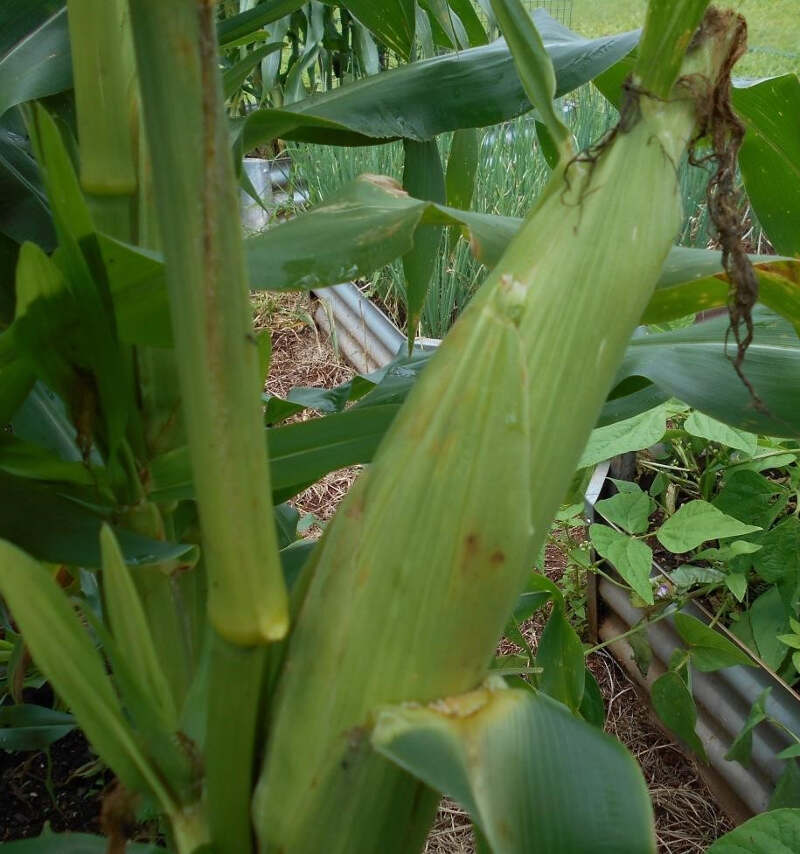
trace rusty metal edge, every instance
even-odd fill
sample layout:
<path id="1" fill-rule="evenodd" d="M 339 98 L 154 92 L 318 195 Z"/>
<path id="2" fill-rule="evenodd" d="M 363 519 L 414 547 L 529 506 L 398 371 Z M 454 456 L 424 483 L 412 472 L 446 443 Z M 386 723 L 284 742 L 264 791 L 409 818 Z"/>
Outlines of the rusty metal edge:
<path id="1" fill-rule="evenodd" d="M 756 666 L 752 668 L 737 666 L 710 673 L 692 672 L 692 691 L 698 710 L 697 732 L 709 756 L 709 765 L 695 764 L 724 809 L 736 823 L 766 809 L 784 764 L 774 757 L 779 751 L 793 743 L 784 730 L 770 723 L 761 723 L 753 732 L 752 762 L 749 768 L 723 757 L 746 721 L 751 706 L 765 688 L 772 688 L 767 704 L 767 713 L 792 731 L 800 733 L 800 705 L 797 694 L 763 662 L 729 632 L 721 633 L 745 650 Z M 642 676 L 633 660 L 632 649 L 626 641 L 610 642 L 630 629 L 644 616 L 644 612 L 632 606 L 626 592 L 602 578 L 595 586 L 596 596 L 593 606 L 597 615 L 605 605 L 606 619 L 598 622 L 598 636 L 611 650 L 624 668 L 640 686 L 648 689 L 654 678 Z M 667 670 L 670 656 L 673 650 L 684 645 L 674 626 L 672 616 L 645 628 L 653 652 L 656 677 Z M 708 624 L 711 615 L 691 602 L 683 611 Z M 595 485 L 592 495 L 587 497 L 586 518 L 592 520 L 594 516 L 593 506 L 600 494 Z M 655 571 L 660 574 L 664 571 L 656 566 Z"/>

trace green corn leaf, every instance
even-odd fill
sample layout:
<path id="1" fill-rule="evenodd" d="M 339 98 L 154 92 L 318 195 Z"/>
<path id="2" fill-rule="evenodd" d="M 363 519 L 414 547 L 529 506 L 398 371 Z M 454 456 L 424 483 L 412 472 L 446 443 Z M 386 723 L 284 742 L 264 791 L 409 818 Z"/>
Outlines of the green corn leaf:
<path id="1" fill-rule="evenodd" d="M 796 415 L 800 409 L 800 392 L 792 379 L 800 368 L 800 351 L 797 334 L 790 324 L 757 305 L 753 315 L 755 331 L 754 340 L 748 351 L 745 373 L 766 406 L 766 411 L 753 407 L 750 394 L 735 374 L 727 356 L 725 337 L 729 322 L 727 317 L 720 317 L 683 329 L 635 338 L 630 343 L 616 380 L 619 384 L 628 377 L 646 377 L 667 393 L 719 420 L 741 429 L 760 434 L 800 437 L 800 424 Z"/>
<path id="2" fill-rule="evenodd" d="M 108 837 L 79 833 L 73 833 L 55 834 L 48 832 L 36 838 L 3 843 L 9 854 L 105 854 L 108 850 Z M 125 847 L 125 854 L 162 854 L 163 848 L 153 845 L 128 842 Z"/>
<path id="3" fill-rule="evenodd" d="M 702 19 L 710 0 L 651 0 L 648 4 L 646 22 L 639 48 L 635 70 L 644 90 L 660 98 L 668 97 L 673 85 L 678 77 L 683 59 L 691 39 Z"/>
<path id="4" fill-rule="evenodd" d="M 362 144 L 400 138 L 426 141 L 443 132 L 468 127 L 483 127 L 504 121 L 529 110 L 531 106 L 505 43 L 499 40 L 490 44 L 405 65 L 351 84 L 344 89 L 301 101 L 286 108 L 254 111 L 240 127 L 245 151 L 275 137 L 330 144 Z M 556 96 L 560 96 L 589 81 L 630 51 L 638 39 L 637 32 L 589 40 L 567 30 L 544 14 L 534 14 L 546 50 L 553 60 L 556 74 Z M 380 107 L 388 100 L 394 106 L 390 112 Z M 373 5 L 372 0 L 363 0 L 364 4 Z"/>
<path id="5" fill-rule="evenodd" d="M 478 46 L 488 43 L 488 38 L 484 26 L 471 1 L 472 0 L 448 0 L 449 7 L 457 14 L 463 25 L 468 37 L 470 46 Z"/>
<path id="6" fill-rule="evenodd" d="M 0 706 L 0 748 L 7 751 L 42 750 L 75 729 L 76 723 L 74 717 L 70 714 L 31 704 Z"/>
<path id="7" fill-rule="evenodd" d="M 777 251 L 790 256 L 800 255 L 800 140 L 791 119 L 800 109 L 800 80 L 795 73 L 749 84 L 740 84 L 733 92 L 735 111 L 746 125 L 746 134 L 739 155 L 739 162 L 748 196 L 759 220 Z"/>
<path id="8" fill-rule="evenodd" d="M 590 538 L 597 552 L 614 566 L 622 577 L 647 604 L 654 604 L 653 593 L 650 577 L 652 570 L 652 549 L 641 540 L 635 539 L 604 525 L 594 524 L 589 527 Z"/>
<path id="9" fill-rule="evenodd" d="M 361 176 L 321 206 L 246 241 L 251 287 L 284 290 L 316 288 L 369 273 L 409 251 L 414 246 L 414 233 L 419 225 L 458 225 L 468 233 L 474 253 L 484 263 L 493 267 L 522 222 L 517 219 L 478 214 L 411 199 L 391 180 Z M 637 338 L 632 342 L 624 370 L 676 385 L 692 397 L 718 389 L 732 371 L 724 356 L 725 319 L 716 319 L 699 327 Z M 101 237 L 101 250 L 111 283 L 122 340 L 168 347 L 171 341 L 162 268 L 156 255 Z M 662 269 L 659 284 L 641 322 L 658 323 L 726 302 L 728 290 L 718 252 L 673 247 Z M 762 311 L 757 311 L 756 342 L 751 355 L 761 396 L 770 397 L 770 413 L 776 410 L 783 423 L 762 413 L 750 413 L 749 420 L 757 418 L 755 431 L 784 435 L 794 429 L 790 406 L 777 405 L 770 384 L 786 388 L 780 374 L 795 368 L 792 363 L 798 351 L 794 332 Z M 800 295 L 792 280 L 800 274 L 800 262 L 765 256 L 751 256 L 761 280 L 761 298 L 767 300 L 767 271 L 777 271 L 769 280 L 783 282 L 796 301 L 772 306 L 796 321 L 800 321 Z M 694 383 L 672 364 L 677 359 L 670 354 L 694 347 L 691 357 L 716 373 L 714 385 Z M 728 391 L 733 402 L 708 413 L 722 420 L 726 411 L 747 414 L 745 404 Z M 762 371 L 758 364 L 769 355 L 773 362 Z M 308 244 L 318 247 L 312 255 L 305 251 Z M 664 362 L 671 368 L 658 370 Z"/>
<path id="10" fill-rule="evenodd" d="M 308 0 L 265 0 L 252 8 L 219 22 L 217 33 L 219 42 L 222 47 L 232 47 L 233 43 L 248 36 L 269 24 L 284 18 L 302 7 Z"/>
<path id="11" fill-rule="evenodd" d="M 441 227 L 428 226 L 416 231 L 413 249 L 402 257 L 406 283 L 407 324 L 409 348 L 411 352 L 420 316 L 441 244 Z M 404 140 L 405 162 L 403 180 L 404 189 L 413 197 L 444 203 L 446 194 L 441 158 L 436 141 L 419 142 Z"/>
<path id="12" fill-rule="evenodd" d="M 690 615 L 676 612 L 674 619 L 677 631 L 690 650 L 693 664 L 699 671 L 708 672 L 737 665 L 746 666 L 755 666 L 755 662 L 737 646 L 721 634 Z"/>
<path id="13" fill-rule="evenodd" d="M 370 32 L 362 25 L 355 21 L 352 32 L 354 49 L 362 73 L 368 76 L 376 74 L 380 71 L 380 59 L 377 46 Z"/>
<path id="14" fill-rule="evenodd" d="M 24 142 L 4 128 L 0 127 L 0 171 L 3 181 L 4 203 L 0 212 L 0 231 L 16 245 L 30 239 L 50 252 L 56 243 L 55 235 L 46 196 L 36 162 L 27 149 Z"/>
<path id="15" fill-rule="evenodd" d="M 662 722 L 694 751 L 703 761 L 707 761 L 705 749 L 696 732 L 697 710 L 692 696 L 682 678 L 673 671 L 668 671 L 656 680 L 651 687 L 651 699 L 655 710 Z"/>
<path id="16" fill-rule="evenodd" d="M 28 362 L 34 365 L 38 376 L 64 399 L 74 403 L 83 399 L 91 400 L 93 385 L 87 382 L 85 376 L 91 369 L 92 358 L 91 345 L 80 325 L 80 313 L 75 299 L 67 290 L 64 276 L 55 262 L 39 247 L 32 243 L 24 243 L 20 249 L 15 278 L 17 297 L 16 315 L 10 331 L 17 346 Z M 82 414 L 76 410 L 72 418 L 77 421 Z"/>
<path id="17" fill-rule="evenodd" d="M 36 380 L 34 364 L 27 355 L 20 353 L 15 341 L 13 332 L 8 329 L 0 333 L 0 422 L 8 423 L 27 396 Z"/>
<path id="18" fill-rule="evenodd" d="M 33 659 L 71 709 L 95 749 L 129 788 L 136 790 L 150 789 L 168 810 L 172 805 L 171 799 L 138 747 L 124 717 L 104 664 L 64 593 L 58 586 L 51 573 L 23 552 L 5 541 L 0 541 L 0 589 L 19 625 Z"/>
<path id="19" fill-rule="evenodd" d="M 89 468 L 80 462 L 63 460 L 51 451 L 37 444 L 19 439 L 12 435 L 0 434 L 0 470 L 16 476 L 46 481 L 61 481 L 83 486 L 95 486 L 96 480 Z"/>
<path id="20" fill-rule="evenodd" d="M 192 742 L 176 734 L 175 721 L 169 719 L 136 670 L 135 654 L 115 640 L 95 613 L 83 606 L 81 613 L 100 643 L 110 664 L 117 690 L 124 707 L 126 717 L 135 729 L 138 743 L 151 761 L 157 772 L 177 801 L 191 805 L 197 800 L 200 771 L 197 753 Z"/>
<path id="21" fill-rule="evenodd" d="M 661 526 L 657 533 L 658 540 L 665 548 L 674 553 L 685 553 L 710 540 L 732 537 L 738 537 L 761 530 L 760 526 L 746 524 L 720 511 L 713 505 L 701 500 L 693 500 L 684 504 Z"/>
<path id="22" fill-rule="evenodd" d="M 36 157 L 43 172 L 44 183 L 52 208 L 60 245 L 64 241 L 71 244 L 70 251 L 75 251 L 74 244 L 93 233 L 94 229 L 90 214 L 66 147 L 54 120 L 43 106 L 35 105 L 32 111 L 29 128 Z M 80 280 L 76 285 L 88 286 Z"/>
<path id="23" fill-rule="evenodd" d="M 441 29 L 452 47 L 457 51 L 469 47 L 469 38 L 460 17 L 453 10 L 447 0 L 419 0 L 421 6 L 427 9 Z"/>
<path id="24" fill-rule="evenodd" d="M 320 53 L 321 46 L 316 40 L 312 40 L 303 53 L 291 66 L 286 78 L 283 90 L 283 102 L 286 107 L 302 100 L 307 94 L 304 82 L 304 77 L 311 72 Z M 322 22 L 320 17 L 311 20 L 319 20 L 320 26 Z M 309 38 L 314 39 L 313 33 Z M 312 5 L 312 9 L 319 8 Z"/>
<path id="25" fill-rule="evenodd" d="M 707 854 L 763 854 L 792 854 L 800 849 L 800 809 L 783 808 L 760 814 L 731 831 L 713 843 L 707 850 Z"/>
<path id="26" fill-rule="evenodd" d="M 76 431 L 67 414 L 67 410 L 63 403 L 54 393 L 41 383 L 37 383 L 22 405 L 14 415 L 12 423 L 14 435 L 23 441 L 35 443 L 66 461 L 82 461 L 82 453 L 76 442 Z M 98 462 L 92 458 L 91 463 Z"/>
<path id="27" fill-rule="evenodd" d="M 659 284 L 643 316 L 643 323 L 658 324 L 704 310 L 727 305 L 729 287 L 720 265 L 720 253 L 683 247 L 674 247 L 663 270 Z M 800 320 L 800 295 L 797 288 L 798 262 L 789 258 L 751 254 L 750 259 L 759 283 L 759 298 L 764 305 L 793 322 L 796 327 Z"/>
<path id="28" fill-rule="evenodd" d="M 343 5 L 365 26 L 369 29 L 388 47 L 396 51 L 405 59 L 409 59 L 413 45 L 415 32 L 415 21 L 414 0 L 390 0 L 377 4 L 370 0 L 343 0 Z"/>
<path id="29" fill-rule="evenodd" d="M 311 419 L 269 429 L 265 433 L 269 452 L 273 501 L 279 503 L 293 496 L 328 473 L 354 464 L 370 462 L 382 438 L 400 408 L 398 404 L 382 404 L 361 409 L 354 408 L 319 419 Z M 149 471 L 150 475 L 151 497 L 155 500 L 171 500 L 192 497 L 194 493 L 188 448 L 181 447 L 153 460 Z"/>
<path id="30" fill-rule="evenodd" d="M 118 648 L 123 650 L 132 675 L 158 710 L 168 731 L 177 728 L 178 716 L 167 680 L 158 658 L 141 600 L 112 530 L 107 524 L 100 531 L 100 542 L 106 611 L 113 636 Z"/>
<path id="31" fill-rule="evenodd" d="M 481 134 L 478 128 L 459 129 L 454 132 L 447 163 L 445 181 L 447 206 L 467 210 L 471 204 L 480 153 Z"/>
<path id="32" fill-rule="evenodd" d="M 13 106 L 63 91 L 72 85 L 72 77 L 66 8 L 53 9 L 53 4 L 46 4 L 38 0 L 23 0 L 25 6 L 21 9 L 19 0 L 6 0 L 1 15 L 10 17 L 0 18 L 0 30 L 3 34 L 0 52 L 0 117 Z M 16 14 L 15 26 L 9 26 L 10 18 Z"/>
<path id="33" fill-rule="evenodd" d="M 489 688 L 443 700 L 426 707 L 393 707 L 380 711 L 371 741 L 380 752 L 429 785 L 464 804 L 495 854 L 518 854 L 535 851 L 545 854 L 584 854 L 589 839 L 593 849 L 642 854 L 655 851 L 651 809 L 641 772 L 621 745 L 592 726 L 573 717 L 566 708 L 546 696 L 522 690 Z M 575 821 L 576 804 L 580 804 L 580 822 Z M 606 785 L 611 777 L 616 784 Z"/>
<path id="34" fill-rule="evenodd" d="M 172 347 L 173 341 L 163 258 L 159 255 L 143 248 L 130 246 L 106 235 L 98 235 L 99 252 L 109 279 L 120 339 L 127 343 L 156 347 Z"/>
<path id="35" fill-rule="evenodd" d="M 275 42 L 260 47 L 253 50 L 225 71 L 223 75 L 223 91 L 226 98 L 232 97 L 244 82 L 252 70 L 268 55 L 281 50 L 284 46 L 283 42 Z"/>
<path id="36" fill-rule="evenodd" d="M 426 12 L 419 3 L 415 3 L 415 15 L 416 37 L 420 47 L 420 55 L 419 59 L 429 59 L 436 54 L 436 47 L 434 43 L 433 30 L 430 18 Z"/>
<path id="37" fill-rule="evenodd" d="M 529 100 L 536 109 L 540 120 L 546 128 L 549 139 L 557 148 L 561 162 L 565 164 L 575 153 L 570 132 L 557 111 L 553 100 L 556 90 L 556 80 L 553 64 L 545 49 L 542 39 L 530 15 L 519 0 L 492 0 L 492 7 L 499 25 L 514 56 L 515 64 Z"/>
<path id="38" fill-rule="evenodd" d="M 114 451 L 123 437 L 133 399 L 128 374 L 125 370 L 117 338 L 116 325 L 105 281 L 97 281 L 80 246 L 92 244 L 94 228 L 74 170 L 56 125 L 45 109 L 38 105 L 34 108 L 30 128 L 38 161 L 44 168 L 46 186 L 60 246 L 56 259 L 63 273 L 66 286 L 79 309 L 103 410 L 110 448 Z"/>
<path id="39" fill-rule="evenodd" d="M 0 535 L 40 559 L 48 562 L 95 568 L 100 566 L 99 534 L 103 523 L 112 517 L 112 506 L 95 506 L 96 496 L 92 491 L 66 485 L 57 490 L 45 483 L 0 472 L 0 493 L 4 496 L 0 508 Z M 186 543 L 174 543 L 152 539 L 116 526 L 115 533 L 128 564 L 141 566 L 154 564 L 190 566 L 197 561 L 197 547 Z"/>
<path id="40" fill-rule="evenodd" d="M 0 8 L 0 55 L 4 55 L 17 43 L 47 20 L 64 5 L 62 0 L 7 0 Z"/>

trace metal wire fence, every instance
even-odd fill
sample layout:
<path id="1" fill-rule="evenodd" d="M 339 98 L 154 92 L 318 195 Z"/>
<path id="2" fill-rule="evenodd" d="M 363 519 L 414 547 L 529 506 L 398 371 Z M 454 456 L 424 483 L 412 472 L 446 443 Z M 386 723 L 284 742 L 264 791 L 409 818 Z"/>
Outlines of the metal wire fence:
<path id="1" fill-rule="evenodd" d="M 542 8 L 552 17 L 568 27 L 572 27 L 573 15 L 573 0 L 524 0 L 524 4 L 530 12 L 537 8 Z"/>

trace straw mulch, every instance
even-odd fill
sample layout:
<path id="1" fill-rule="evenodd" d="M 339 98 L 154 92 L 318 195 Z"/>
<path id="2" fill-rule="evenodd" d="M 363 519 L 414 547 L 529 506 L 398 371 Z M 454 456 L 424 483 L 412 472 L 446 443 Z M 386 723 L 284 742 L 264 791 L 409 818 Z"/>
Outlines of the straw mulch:
<path id="1" fill-rule="evenodd" d="M 280 294 L 261 293 L 253 296 L 254 312 L 254 324 L 257 330 L 268 328 L 272 335 L 272 352 L 270 369 L 265 388 L 269 393 L 285 398 L 291 389 L 297 387 L 321 387 L 330 388 L 346 382 L 353 377 L 354 371 L 332 349 L 329 342 L 321 336 L 313 322 L 311 305 L 305 294 L 298 293 Z M 292 500 L 293 506 L 302 514 L 310 514 L 322 521 L 329 519 L 357 476 L 360 466 L 353 466 L 327 475 Z M 304 420 L 317 416 L 313 411 L 306 410 L 291 417 L 288 421 Z M 317 524 L 308 529 L 312 535 L 321 533 Z"/>
<path id="2" fill-rule="evenodd" d="M 604 697 L 606 709 L 606 731 L 617 737 L 637 758 L 648 785 L 655 813 L 659 850 L 663 854 L 693 854 L 704 851 L 719 836 L 731 829 L 732 825 L 719 808 L 684 752 L 655 725 L 648 707 L 623 669 L 605 649 L 590 657 L 588 664 L 597 679 Z M 295 386 L 333 386 L 351 379 L 353 372 L 321 337 L 313 323 L 309 303 L 304 295 L 262 295 L 254 300 L 256 327 L 272 330 L 272 362 L 266 389 L 283 397 Z M 473 854 L 474 844 L 470 819 L 458 805 L 444 798 L 425 848 L 426 854 Z M 322 520 L 329 519 L 355 479 L 360 467 L 355 467 L 331 474 L 294 499 L 293 503 L 301 513 L 310 513 Z M 548 614 L 539 612 L 521 628 L 534 649 Z M 557 550 L 549 548 L 545 567 L 548 574 L 556 580 L 563 570 L 563 559 Z M 508 653 L 517 649 L 504 640 L 499 651 Z M 293 418 L 315 418 L 315 413 L 306 411 Z M 316 524 L 308 532 L 313 536 L 320 531 Z"/>

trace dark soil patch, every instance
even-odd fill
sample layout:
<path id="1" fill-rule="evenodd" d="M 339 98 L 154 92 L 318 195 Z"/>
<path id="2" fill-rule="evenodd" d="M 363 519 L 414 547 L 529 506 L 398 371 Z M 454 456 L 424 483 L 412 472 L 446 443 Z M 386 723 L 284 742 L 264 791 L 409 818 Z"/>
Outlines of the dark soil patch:
<path id="1" fill-rule="evenodd" d="M 55 832 L 74 831 L 100 833 L 100 808 L 102 794 L 113 779 L 112 773 L 99 764 L 82 733 L 74 731 L 52 745 L 48 752 L 8 753 L 0 750 L 0 841 L 8 841 L 38 836 L 47 823 Z"/>

